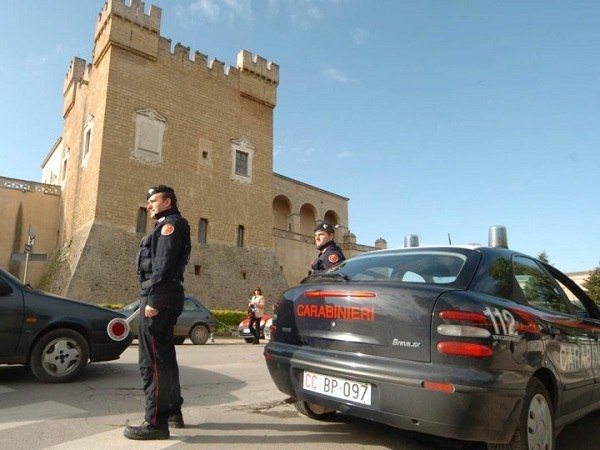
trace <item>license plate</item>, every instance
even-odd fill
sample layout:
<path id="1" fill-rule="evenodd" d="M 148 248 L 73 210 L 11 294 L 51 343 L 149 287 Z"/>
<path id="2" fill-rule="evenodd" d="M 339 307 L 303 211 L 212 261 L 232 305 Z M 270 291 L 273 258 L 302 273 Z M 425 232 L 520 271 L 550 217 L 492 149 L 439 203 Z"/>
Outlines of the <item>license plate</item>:
<path id="1" fill-rule="evenodd" d="M 367 383 L 362 383 L 342 378 L 325 375 L 304 371 L 303 378 L 303 388 L 306 390 L 337 398 L 367 405 L 371 405 L 371 384 Z"/>

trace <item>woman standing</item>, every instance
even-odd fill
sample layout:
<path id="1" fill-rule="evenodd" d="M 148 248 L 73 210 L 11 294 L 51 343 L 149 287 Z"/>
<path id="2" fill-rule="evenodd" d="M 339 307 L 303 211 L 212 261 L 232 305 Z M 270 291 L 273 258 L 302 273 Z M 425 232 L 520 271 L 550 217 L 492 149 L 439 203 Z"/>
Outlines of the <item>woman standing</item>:
<path id="1" fill-rule="evenodd" d="M 265 311 L 266 301 L 263 295 L 260 287 L 255 287 L 250 301 L 248 305 L 249 324 L 249 328 L 254 337 L 253 344 L 259 344 L 260 332 L 260 325 L 261 319 Z"/>

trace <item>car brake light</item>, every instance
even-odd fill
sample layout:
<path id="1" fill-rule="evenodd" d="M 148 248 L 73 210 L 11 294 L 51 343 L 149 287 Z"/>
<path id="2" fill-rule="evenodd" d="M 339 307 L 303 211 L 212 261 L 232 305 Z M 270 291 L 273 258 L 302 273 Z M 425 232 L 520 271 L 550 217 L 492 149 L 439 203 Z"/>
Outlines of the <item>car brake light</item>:
<path id="1" fill-rule="evenodd" d="M 376 293 L 368 291 L 329 291 L 316 290 L 304 292 L 304 297 L 309 298 L 337 297 L 348 298 L 373 298 L 378 297 Z"/>
<path id="2" fill-rule="evenodd" d="M 493 350 L 489 347 L 485 345 L 467 342 L 447 341 L 442 341 L 437 344 L 437 351 L 445 355 L 458 356 L 478 357 L 479 358 L 492 356 Z"/>
<path id="3" fill-rule="evenodd" d="M 485 315 L 481 313 L 467 311 L 453 310 L 444 310 L 439 313 L 439 317 L 444 320 L 461 321 L 467 321 L 472 322 L 478 324 L 484 324 L 488 321 Z"/>

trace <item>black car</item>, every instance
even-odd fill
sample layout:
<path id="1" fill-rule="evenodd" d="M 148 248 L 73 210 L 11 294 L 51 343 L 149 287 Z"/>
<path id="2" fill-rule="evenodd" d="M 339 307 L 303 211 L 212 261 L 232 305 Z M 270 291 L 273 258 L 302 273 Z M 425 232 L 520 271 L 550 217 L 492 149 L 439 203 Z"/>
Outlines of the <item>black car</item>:
<path id="1" fill-rule="evenodd" d="M 490 246 L 413 247 L 369 252 L 350 258 L 330 272 L 313 275 L 284 293 L 277 303 L 269 342 L 263 350 L 270 375 L 280 390 L 296 399 L 296 408 L 305 415 L 324 420 L 339 412 L 408 430 L 462 440 L 486 442 L 491 449 L 554 449 L 557 430 L 600 407 L 600 310 L 574 281 L 548 264 L 507 248 L 504 229 L 490 231 Z"/>
<path id="2" fill-rule="evenodd" d="M 109 338 L 107 328 L 109 321 L 124 316 L 120 313 L 94 305 L 45 293 L 32 288 L 4 270 L 0 269 L 0 364 L 16 364 L 27 365 L 35 376 L 42 382 L 55 383 L 71 381 L 78 376 L 89 362 L 108 361 L 118 359 L 131 342 L 131 338 L 118 342 Z"/>
<path id="3" fill-rule="evenodd" d="M 201 345 L 206 343 L 216 329 L 216 320 L 212 313 L 198 300 L 192 297 L 185 297 L 183 310 L 174 328 L 175 343 L 179 345 L 184 343 L 185 339 L 189 337 L 193 344 Z M 139 308 L 139 299 L 123 307 L 120 311 L 128 317 Z M 130 324 L 130 328 L 133 338 L 137 339 L 139 323 L 138 317 L 135 317 Z"/>

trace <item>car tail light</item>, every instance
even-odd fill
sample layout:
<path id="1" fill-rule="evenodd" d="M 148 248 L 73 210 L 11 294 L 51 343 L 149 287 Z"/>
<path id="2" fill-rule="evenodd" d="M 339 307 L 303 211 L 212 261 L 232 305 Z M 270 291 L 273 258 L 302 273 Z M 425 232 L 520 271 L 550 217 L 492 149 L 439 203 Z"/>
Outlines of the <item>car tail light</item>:
<path id="1" fill-rule="evenodd" d="M 476 338 L 487 339 L 491 336 L 489 319 L 485 314 L 477 312 L 456 310 L 444 310 L 439 312 L 438 317 L 447 323 L 438 324 L 436 330 L 439 335 L 460 338 Z M 493 350 L 489 345 L 478 343 L 458 341 L 442 341 L 437 344 L 436 348 L 439 353 L 452 356 L 463 356 L 480 358 L 492 356 Z"/>
<path id="2" fill-rule="evenodd" d="M 460 338 L 476 338 L 487 339 L 493 336 L 499 336 L 506 340 L 518 339 L 522 333 L 530 333 L 537 334 L 541 332 L 540 327 L 533 316 L 526 311 L 518 308 L 502 308 L 487 306 L 480 312 L 457 310 L 444 310 L 439 312 L 438 316 L 443 322 L 438 325 L 436 330 L 439 335 Z M 438 352 L 448 355 L 479 357 L 491 356 L 494 352 L 488 344 L 464 342 L 458 340 L 440 342 L 437 347 Z"/>
<path id="3" fill-rule="evenodd" d="M 487 338 L 491 336 L 491 333 L 487 329 L 479 327 L 460 325 L 438 325 L 437 330 L 438 334 L 448 336 L 464 337 Z"/>

